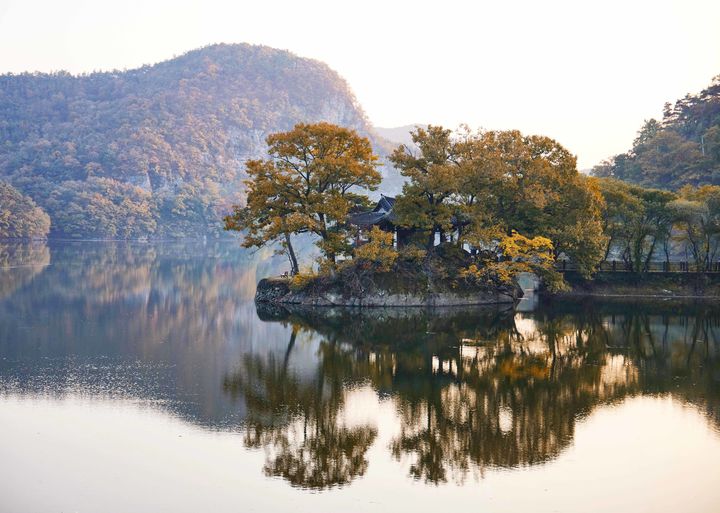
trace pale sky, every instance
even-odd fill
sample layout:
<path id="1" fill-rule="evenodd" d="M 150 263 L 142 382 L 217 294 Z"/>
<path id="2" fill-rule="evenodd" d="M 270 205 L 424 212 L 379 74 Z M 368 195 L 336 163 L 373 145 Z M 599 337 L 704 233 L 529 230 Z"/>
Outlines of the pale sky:
<path id="1" fill-rule="evenodd" d="M 552 136 L 578 156 L 580 169 L 590 167 L 606 157 L 627 150 L 644 119 L 661 116 L 663 103 L 703 89 L 720 70 L 720 0 L 644 1 L 521 0 L 509 1 L 330 1 L 308 0 L 200 1 L 0 0 L 0 72 L 68 70 L 75 73 L 152 64 L 207 44 L 244 42 L 269 45 L 326 62 L 347 80 L 374 125 L 388 127 L 417 123 L 441 124 L 453 128 L 462 123 L 489 129 L 516 129 Z"/>

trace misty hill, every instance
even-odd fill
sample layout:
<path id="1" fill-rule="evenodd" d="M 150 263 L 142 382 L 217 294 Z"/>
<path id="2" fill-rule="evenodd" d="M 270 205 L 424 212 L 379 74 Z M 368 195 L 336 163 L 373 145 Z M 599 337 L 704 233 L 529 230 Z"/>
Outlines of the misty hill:
<path id="1" fill-rule="evenodd" d="M 403 126 L 388 128 L 378 127 L 374 127 L 375 132 L 380 136 L 396 145 L 414 146 L 410 132 L 419 127 L 424 128 L 428 126 L 424 124 L 411 124 Z"/>
<path id="2" fill-rule="evenodd" d="M 269 133 L 291 129 L 297 122 L 326 121 L 355 129 L 371 138 L 380 153 L 388 152 L 389 144 L 373 134 L 365 116 L 344 80 L 325 64 L 269 47 L 242 45 L 213 45 L 158 64 L 127 71 L 100 72 L 77 76 L 62 72 L 49 74 L 34 73 L 0 75 L 0 177 L 47 211 L 52 221 L 51 236 L 105 238 L 182 237 L 220 234 L 220 217 L 243 196 L 243 161 L 265 155 L 265 138 Z"/>
<path id="3" fill-rule="evenodd" d="M 407 146 L 409 148 L 415 148 L 416 146 L 412 139 L 410 132 L 419 127 L 426 128 L 427 124 L 411 124 L 398 127 L 384 128 L 386 127 L 374 127 L 375 134 L 385 141 L 385 146 L 393 149 L 401 145 Z M 386 194 L 394 196 L 401 193 L 406 179 L 395 170 L 388 167 L 384 170 L 383 177 L 382 192 Z"/>
<path id="4" fill-rule="evenodd" d="M 629 151 L 614 157 L 592 169 L 593 175 L 613 177 L 646 186 L 668 189 L 676 189 L 684 185 L 720 185 L 720 74 L 713 79 L 710 86 L 697 94 L 686 96 L 673 104 L 666 103 L 661 122 L 654 119 L 646 121 Z"/>

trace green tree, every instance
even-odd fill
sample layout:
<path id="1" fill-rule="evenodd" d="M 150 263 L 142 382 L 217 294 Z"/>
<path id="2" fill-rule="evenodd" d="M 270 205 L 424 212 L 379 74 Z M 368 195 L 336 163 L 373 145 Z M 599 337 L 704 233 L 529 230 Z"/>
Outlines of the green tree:
<path id="1" fill-rule="evenodd" d="M 643 214 L 643 204 L 640 198 L 632 192 L 633 188 L 627 183 L 611 178 L 597 179 L 605 203 L 602 212 L 602 227 L 607 239 L 603 260 L 607 260 L 613 248 L 626 248 L 630 243 L 632 228 Z"/>
<path id="2" fill-rule="evenodd" d="M 649 189 L 611 179 L 597 179 L 605 201 L 605 207 L 603 211 L 603 226 L 609 239 L 605 250 L 606 258 L 613 248 L 619 251 L 630 268 L 636 272 L 646 271 L 658 247 L 662 244 L 668 260 L 668 243 L 676 213 L 670 202 L 676 199 L 675 194 L 657 189 Z"/>
<path id="3" fill-rule="evenodd" d="M 707 184 L 720 185 L 720 76 L 716 76 L 708 88 L 697 94 L 690 94 L 672 104 L 665 104 L 662 122 L 653 119 L 645 121 L 629 151 L 614 157 L 593 168 L 592 174 L 599 177 L 612 177 L 648 187 L 676 190 L 687 184 L 695 186 Z"/>
<path id="4" fill-rule="evenodd" d="M 680 230 L 678 237 L 689 247 L 698 271 L 711 269 L 711 265 L 717 258 L 720 241 L 720 186 L 703 186 L 699 187 L 685 186 L 680 190 L 680 198 L 673 202 L 671 206 L 674 210 L 676 222 Z"/>
<path id="5" fill-rule="evenodd" d="M 453 204 L 453 196 L 458 190 L 458 160 L 457 149 L 452 137 L 452 131 L 441 127 L 429 125 L 427 129 L 419 127 L 411 133 L 412 139 L 418 149 L 418 153 L 402 144 L 390 155 L 390 160 L 403 176 L 409 179 L 404 185 L 402 195 L 397 198 L 394 209 L 399 225 L 427 231 L 428 237 L 426 244 L 428 251 L 434 247 L 435 233 L 439 231 L 443 240 L 444 234 L 452 229 L 452 217 L 457 210 Z"/>

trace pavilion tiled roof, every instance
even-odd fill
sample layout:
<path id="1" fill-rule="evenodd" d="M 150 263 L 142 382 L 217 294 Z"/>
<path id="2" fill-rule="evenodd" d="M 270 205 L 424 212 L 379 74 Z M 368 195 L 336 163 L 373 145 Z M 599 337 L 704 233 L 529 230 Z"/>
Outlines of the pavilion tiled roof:
<path id="1" fill-rule="evenodd" d="M 381 198 L 376 205 L 373 210 L 365 212 L 354 213 L 349 216 L 349 223 L 359 226 L 368 226 L 381 224 L 383 222 L 394 223 L 396 217 L 393 211 L 396 198 L 382 195 Z"/>

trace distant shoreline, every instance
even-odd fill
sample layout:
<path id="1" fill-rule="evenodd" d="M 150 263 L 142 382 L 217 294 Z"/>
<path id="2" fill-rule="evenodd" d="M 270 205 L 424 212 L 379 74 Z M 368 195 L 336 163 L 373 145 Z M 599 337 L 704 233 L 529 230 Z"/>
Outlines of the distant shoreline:
<path id="1" fill-rule="evenodd" d="M 552 297 L 563 298 L 595 297 L 600 298 L 637 298 L 660 299 L 720 299 L 720 273 L 641 273 L 637 274 L 629 273 L 598 273 L 591 279 L 585 279 L 576 273 L 566 273 L 565 278 L 571 290 L 552 294 Z"/>

